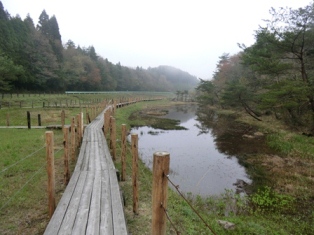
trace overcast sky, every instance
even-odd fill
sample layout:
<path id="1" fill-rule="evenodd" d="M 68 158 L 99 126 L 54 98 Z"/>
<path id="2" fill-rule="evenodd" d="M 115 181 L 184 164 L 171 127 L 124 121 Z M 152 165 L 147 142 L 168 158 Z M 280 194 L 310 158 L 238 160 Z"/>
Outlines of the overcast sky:
<path id="1" fill-rule="evenodd" d="M 236 43 L 243 43 L 248 46 L 254 43 L 254 32 L 259 25 L 263 25 L 263 19 L 269 19 L 269 9 L 288 6 L 294 8 L 303 7 L 310 4 L 311 0 L 211 0 L 91 0 L 85 1 L 63 0 L 1 0 L 5 8 L 13 17 L 18 13 L 23 20 L 29 12 L 36 26 L 40 13 L 45 9 L 50 17 L 55 15 L 58 22 L 63 44 L 70 39 L 82 47 L 94 46 L 98 55 L 102 56 L 115 64 L 119 62 L 124 66 L 133 67 L 140 66 L 144 68 L 162 65 L 170 65 L 188 72 L 193 75 L 205 79 L 210 79 L 215 69 L 220 56 L 224 53 L 234 54 L 240 51 Z"/>

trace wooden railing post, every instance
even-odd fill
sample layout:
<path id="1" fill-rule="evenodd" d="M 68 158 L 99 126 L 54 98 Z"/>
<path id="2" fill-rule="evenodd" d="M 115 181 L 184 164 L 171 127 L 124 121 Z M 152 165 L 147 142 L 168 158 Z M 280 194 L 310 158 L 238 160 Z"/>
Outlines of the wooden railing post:
<path id="1" fill-rule="evenodd" d="M 96 107 L 94 105 L 92 109 L 93 111 L 93 116 L 92 120 L 94 120 L 96 117 Z"/>
<path id="2" fill-rule="evenodd" d="M 81 112 L 80 115 L 80 132 L 81 130 L 80 137 L 80 146 L 82 144 L 84 132 L 84 125 L 83 112 Z"/>
<path id="3" fill-rule="evenodd" d="M 38 126 L 41 126 L 41 116 L 42 115 L 38 114 Z"/>
<path id="4" fill-rule="evenodd" d="M 152 235 L 166 235 L 166 216 L 164 208 L 167 208 L 167 204 L 168 182 L 167 175 L 169 174 L 170 154 L 166 152 L 156 152 L 153 156 L 153 174 L 152 197 Z"/>
<path id="5" fill-rule="evenodd" d="M 69 139 L 69 127 L 64 127 L 64 160 L 64 184 L 67 185 L 70 179 L 69 159 L 69 143 L 68 145 Z"/>
<path id="6" fill-rule="evenodd" d="M 78 113 L 76 116 L 76 148 L 79 148 L 80 144 L 80 116 Z"/>
<path id="7" fill-rule="evenodd" d="M 61 120 L 62 130 L 63 130 L 65 123 L 65 112 L 63 109 L 61 112 Z"/>
<path id="8" fill-rule="evenodd" d="M 75 133 L 75 119 L 73 116 L 71 123 L 71 151 L 72 149 L 71 154 L 72 161 L 74 161 L 76 157 L 75 156 L 76 149 L 75 138 L 76 140 Z"/>
<path id="9" fill-rule="evenodd" d="M 110 111 L 111 110 L 107 109 L 104 115 L 105 115 L 104 125 L 104 129 L 105 135 L 108 135 L 110 122 Z"/>
<path id="10" fill-rule="evenodd" d="M 49 217 L 51 218 L 54 212 L 55 208 L 55 179 L 54 160 L 54 135 L 52 131 L 48 131 L 44 134 L 46 134 L 46 153 L 47 163 L 48 183 L 48 209 Z"/>
<path id="11" fill-rule="evenodd" d="M 30 113 L 31 112 L 27 111 L 27 117 L 28 129 L 31 129 L 31 122 Z"/>
<path id="12" fill-rule="evenodd" d="M 122 166 L 121 173 L 121 181 L 125 181 L 126 177 L 126 150 L 127 152 L 126 146 L 127 148 L 126 142 L 126 138 L 127 134 L 126 125 L 124 124 L 122 124 L 122 128 L 121 145 L 121 168 Z"/>
<path id="13" fill-rule="evenodd" d="M 110 135 L 110 140 L 111 146 L 110 144 L 112 151 L 112 158 L 115 162 L 116 158 L 116 131 L 115 118 L 111 116 L 110 119 L 110 130 L 111 128 Z"/>
<path id="14" fill-rule="evenodd" d="M 115 114 L 117 106 L 117 102 L 118 101 L 114 100 L 113 109 L 113 116 Z"/>
<path id="15" fill-rule="evenodd" d="M 136 134 L 131 134 L 131 140 L 132 158 L 132 177 L 133 195 L 133 212 L 136 214 L 138 214 L 138 135 Z"/>

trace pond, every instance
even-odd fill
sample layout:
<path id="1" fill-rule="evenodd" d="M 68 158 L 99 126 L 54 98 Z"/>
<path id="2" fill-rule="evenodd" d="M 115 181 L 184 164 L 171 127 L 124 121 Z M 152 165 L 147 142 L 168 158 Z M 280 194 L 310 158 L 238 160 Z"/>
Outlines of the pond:
<path id="1" fill-rule="evenodd" d="M 214 131 L 210 125 L 206 126 L 201 124 L 197 115 L 197 106 L 193 105 L 186 105 L 184 106 L 178 106 L 170 108 L 168 114 L 163 117 L 166 118 L 180 120 L 180 125 L 188 130 L 167 130 L 155 129 L 146 126 L 131 129 L 131 133 L 137 133 L 139 138 L 138 142 L 139 148 L 139 155 L 146 166 L 152 170 L 153 154 L 158 151 L 165 151 L 170 153 L 170 172 L 169 176 L 172 182 L 179 186 L 180 191 L 194 195 L 206 196 L 213 195 L 218 195 L 225 192 L 225 189 L 236 191 L 237 187 L 235 184 L 240 181 L 241 182 L 252 183 L 246 172 L 245 168 L 238 163 L 237 157 L 228 153 L 228 149 L 218 149 L 217 137 Z M 230 150 L 232 153 L 232 146 L 229 146 Z M 219 119 L 213 115 L 212 118 Z"/>

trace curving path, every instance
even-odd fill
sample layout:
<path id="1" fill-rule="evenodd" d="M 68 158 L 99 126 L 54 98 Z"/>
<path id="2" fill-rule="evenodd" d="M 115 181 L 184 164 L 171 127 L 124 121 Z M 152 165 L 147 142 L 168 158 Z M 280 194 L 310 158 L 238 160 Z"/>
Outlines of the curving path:
<path id="1" fill-rule="evenodd" d="M 45 231 L 44 235 L 55 234 L 89 234 L 93 235 L 102 234 L 111 234 L 122 235 L 127 234 L 127 230 L 120 191 L 116 174 L 116 169 L 113 163 L 102 129 L 104 122 L 103 118 L 105 109 L 99 116 L 88 125 L 85 129 L 82 143 L 76 166 L 69 183 Z"/>

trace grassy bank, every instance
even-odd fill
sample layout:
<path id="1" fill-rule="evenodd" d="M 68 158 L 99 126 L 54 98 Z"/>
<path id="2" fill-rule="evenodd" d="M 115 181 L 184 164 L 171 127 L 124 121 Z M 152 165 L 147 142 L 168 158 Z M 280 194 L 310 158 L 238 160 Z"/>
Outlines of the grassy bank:
<path id="1" fill-rule="evenodd" d="M 268 166 L 264 160 L 265 157 L 276 159 L 282 158 L 281 154 L 275 157 L 262 155 L 256 156 L 251 155 L 243 157 L 243 161 L 254 171 L 254 167 L 260 167 L 260 171 L 261 177 L 265 177 L 271 179 L 253 194 L 247 197 L 240 197 L 233 192 L 229 191 L 219 197 L 213 197 L 205 198 L 185 196 L 216 234 L 313 234 L 313 213 L 311 209 L 308 209 L 306 214 L 302 215 L 298 210 L 306 205 L 310 205 L 311 199 L 311 194 L 313 197 L 313 186 L 310 178 L 307 184 L 307 193 L 300 197 L 292 193 L 282 192 L 275 186 L 275 182 L 282 176 L 279 176 L 282 172 L 277 173 L 269 170 Z M 152 179 L 151 172 L 140 162 L 139 191 L 139 214 L 133 214 L 132 209 L 131 166 L 131 157 L 129 154 L 127 171 L 128 179 L 121 184 L 126 200 L 126 214 L 128 226 L 132 234 L 150 234 L 151 218 L 151 185 Z M 175 192 L 170 189 L 169 194 L 167 213 L 171 219 L 167 221 L 167 234 L 175 234 L 177 229 L 182 234 L 213 234 L 182 198 Z M 163 103 L 139 103 L 133 106 L 117 110 L 116 117 L 118 121 L 118 128 L 123 123 L 127 124 L 129 128 L 135 125 L 143 125 L 150 122 L 147 116 L 134 118 L 135 114 L 141 113 L 140 110 L 144 109 L 151 110 L 156 104 L 161 110 L 165 109 L 161 105 L 169 105 L 169 102 Z M 217 220 L 225 220 L 235 224 L 235 229 L 228 231 L 218 224 Z M 268 134 L 270 139 L 276 132 L 261 126 L 258 128 Z M 290 174 L 294 174 L 296 166 L 289 169 Z M 248 122 L 245 117 L 240 120 L 240 116 L 237 121 Z M 156 116 L 152 119 L 156 122 Z M 303 144 L 308 145 L 307 140 Z M 286 171 L 283 166 L 282 171 Z M 282 139 L 281 143 L 286 142 Z"/>

